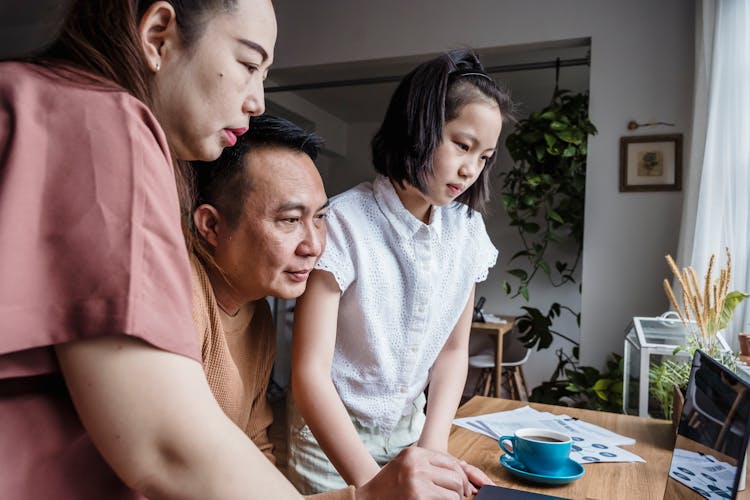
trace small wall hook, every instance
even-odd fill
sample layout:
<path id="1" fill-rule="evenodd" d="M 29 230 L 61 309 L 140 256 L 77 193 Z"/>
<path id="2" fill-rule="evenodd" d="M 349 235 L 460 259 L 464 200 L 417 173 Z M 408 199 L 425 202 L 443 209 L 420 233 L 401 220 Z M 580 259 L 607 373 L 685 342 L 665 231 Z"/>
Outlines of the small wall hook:
<path id="1" fill-rule="evenodd" d="M 646 127 L 662 125 L 665 126 L 675 126 L 675 123 L 661 122 L 662 121 L 657 122 L 643 123 L 638 123 L 632 120 L 628 122 L 627 127 L 628 130 L 635 130 L 641 127 Z"/>

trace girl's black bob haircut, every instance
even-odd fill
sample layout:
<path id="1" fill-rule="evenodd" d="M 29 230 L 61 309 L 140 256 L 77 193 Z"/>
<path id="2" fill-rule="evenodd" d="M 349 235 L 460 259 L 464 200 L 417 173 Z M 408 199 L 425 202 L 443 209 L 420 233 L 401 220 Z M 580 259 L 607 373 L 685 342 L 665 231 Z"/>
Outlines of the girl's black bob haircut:
<path id="1" fill-rule="evenodd" d="M 498 85 L 486 72 L 474 53 L 467 49 L 455 49 L 421 64 L 404 77 L 393 94 L 381 126 L 371 141 L 373 163 L 376 171 L 402 186 L 405 181 L 425 193 L 427 180 L 433 173 L 432 159 L 435 150 L 442 140 L 443 128 L 447 122 L 457 117 L 463 105 L 475 102 L 497 103 L 504 122 L 513 120 L 513 106 L 509 93 Z M 482 171 L 474 184 L 456 199 L 471 209 L 482 211 L 489 195 L 489 171 L 495 159 L 495 154 Z"/>

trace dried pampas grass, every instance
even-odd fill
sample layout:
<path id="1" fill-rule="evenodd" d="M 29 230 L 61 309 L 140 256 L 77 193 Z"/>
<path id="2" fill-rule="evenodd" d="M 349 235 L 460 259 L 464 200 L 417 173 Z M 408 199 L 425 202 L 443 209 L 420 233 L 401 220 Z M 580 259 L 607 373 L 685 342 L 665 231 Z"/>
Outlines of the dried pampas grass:
<path id="1" fill-rule="evenodd" d="M 720 328 L 722 312 L 728 295 L 731 276 L 731 252 L 726 248 L 727 263 L 725 268 L 721 268 L 717 279 L 712 278 L 715 262 L 715 254 L 710 257 L 708 270 L 703 280 L 703 287 L 699 286 L 699 282 L 695 270 L 691 267 L 684 268 L 680 271 L 670 254 L 666 256 L 667 262 L 681 288 L 682 304 L 678 303 L 676 296 L 668 280 L 664 280 L 664 289 L 671 304 L 685 325 L 694 320 L 702 342 L 712 343 L 713 337 Z"/>

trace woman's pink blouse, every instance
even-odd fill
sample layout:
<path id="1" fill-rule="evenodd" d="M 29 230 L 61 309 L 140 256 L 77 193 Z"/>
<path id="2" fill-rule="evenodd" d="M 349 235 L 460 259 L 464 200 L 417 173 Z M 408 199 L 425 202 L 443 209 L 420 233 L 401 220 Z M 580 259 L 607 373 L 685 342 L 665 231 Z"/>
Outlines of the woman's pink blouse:
<path id="1" fill-rule="evenodd" d="M 191 319 L 191 291 L 189 265 L 181 233 L 176 188 L 166 139 L 155 119 L 143 104 L 124 92 L 103 88 L 26 63 L 4 62 L 0 64 L 0 493 L 3 498 L 132 498 L 137 496 L 116 478 L 91 443 L 72 406 L 54 354 L 55 344 L 107 335 L 124 334 L 138 337 L 158 348 L 200 360 L 200 352 Z"/>

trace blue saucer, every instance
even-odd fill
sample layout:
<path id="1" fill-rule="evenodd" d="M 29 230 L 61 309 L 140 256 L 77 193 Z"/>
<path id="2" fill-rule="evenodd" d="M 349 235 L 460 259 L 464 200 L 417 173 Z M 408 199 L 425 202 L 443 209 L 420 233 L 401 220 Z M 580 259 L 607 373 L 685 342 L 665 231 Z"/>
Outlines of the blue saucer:
<path id="1" fill-rule="evenodd" d="M 503 454 L 500 458 L 501 465 L 515 475 L 526 480 L 537 483 L 555 485 L 564 484 L 575 480 L 581 477 L 584 473 L 584 467 L 570 458 L 559 475 L 546 475 L 536 474 L 528 471 L 525 466 L 508 454 Z"/>

